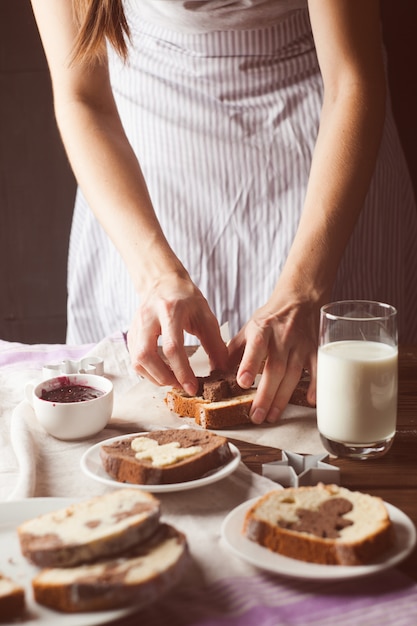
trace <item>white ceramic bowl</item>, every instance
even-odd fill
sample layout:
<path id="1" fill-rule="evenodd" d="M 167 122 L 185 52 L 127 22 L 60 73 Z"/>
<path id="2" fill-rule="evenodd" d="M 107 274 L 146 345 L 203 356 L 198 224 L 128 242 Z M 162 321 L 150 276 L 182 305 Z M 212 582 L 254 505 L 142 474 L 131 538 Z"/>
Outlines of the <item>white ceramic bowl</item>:
<path id="1" fill-rule="evenodd" d="M 26 397 L 33 407 L 37 419 L 47 432 L 56 438 L 63 440 L 83 439 L 96 434 L 105 428 L 111 417 L 113 408 L 113 385 L 111 381 L 103 376 L 90 374 L 71 374 L 54 377 L 43 381 L 35 386 L 30 383 L 26 388 Z M 90 398 L 95 389 L 102 394 L 97 397 Z M 57 394 L 57 398 L 47 399 L 51 393 Z M 78 396 L 80 400 L 74 401 Z"/>

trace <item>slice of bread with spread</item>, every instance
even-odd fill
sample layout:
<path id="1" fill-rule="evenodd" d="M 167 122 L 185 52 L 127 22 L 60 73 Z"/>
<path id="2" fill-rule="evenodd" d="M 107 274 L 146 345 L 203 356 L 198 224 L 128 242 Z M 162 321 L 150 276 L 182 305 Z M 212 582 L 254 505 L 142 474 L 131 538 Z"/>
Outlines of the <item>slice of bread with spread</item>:
<path id="1" fill-rule="evenodd" d="M 189 552 L 184 534 L 169 525 L 161 523 L 155 533 L 147 540 L 138 544 L 125 553 L 113 558 L 70 568 L 56 568 L 43 570 L 31 580 L 35 601 L 57 611 L 69 613 L 115 609 L 134 604 L 138 608 L 154 601 L 179 582 L 184 573 L 189 561 Z"/>
<path id="2" fill-rule="evenodd" d="M 0 623 L 5 622 L 10 622 L 22 616 L 25 608 L 25 591 L 22 587 L 9 577 L 0 574 Z"/>
<path id="3" fill-rule="evenodd" d="M 285 556 L 309 562 L 330 565 L 360 565 L 369 563 L 391 547 L 393 543 L 393 526 L 384 503 L 380 498 L 334 485 L 319 485 L 270 491 L 257 500 L 246 513 L 242 531 L 247 538 L 275 552 Z"/>
<path id="4" fill-rule="evenodd" d="M 158 527 L 160 516 L 160 503 L 153 495 L 134 489 L 126 488 L 74 504 L 66 508 L 42 515 L 22 523 L 17 529 L 22 554 L 34 564 L 43 567 L 67 567 L 91 561 L 99 557 L 111 556 L 126 550 L 151 536 Z"/>
<path id="5" fill-rule="evenodd" d="M 233 457 L 231 450 L 226 438 L 200 429 L 184 428 L 186 429 L 168 429 L 141 434 L 121 439 L 107 445 L 101 445 L 100 455 L 104 470 L 113 478 L 120 482 L 139 484 L 165 484 L 185 482 L 200 478 L 209 472 L 222 466 L 229 462 Z"/>
<path id="6" fill-rule="evenodd" d="M 165 401 L 169 409 L 181 417 L 186 417 L 194 419 L 196 423 L 206 429 L 225 429 L 250 423 L 249 415 L 256 389 L 243 389 L 237 384 L 235 374 L 215 370 L 205 377 L 197 377 L 199 387 L 196 396 L 190 396 L 180 389 L 173 388 L 167 392 Z"/>

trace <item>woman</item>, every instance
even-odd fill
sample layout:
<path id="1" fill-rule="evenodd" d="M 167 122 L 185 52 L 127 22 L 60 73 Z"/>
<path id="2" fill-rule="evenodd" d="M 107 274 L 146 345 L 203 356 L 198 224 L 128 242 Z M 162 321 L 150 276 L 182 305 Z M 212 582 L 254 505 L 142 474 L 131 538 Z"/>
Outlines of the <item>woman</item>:
<path id="1" fill-rule="evenodd" d="M 239 363 L 237 378 L 241 387 L 249 387 L 263 364 L 263 372 L 251 413 L 253 423 L 277 422 L 305 366 L 310 372 L 309 402 L 315 401 L 317 334 L 320 305 L 332 299 L 360 298 L 383 300 L 399 307 L 401 341 L 417 339 L 417 301 L 412 285 L 417 267 L 414 245 L 417 235 L 417 214 L 387 99 L 378 1 L 326 0 L 129 0 L 31 0 L 50 67 L 58 125 L 79 186 L 70 245 L 68 290 L 68 341 L 91 341 L 130 324 L 127 343 L 137 372 L 160 385 L 181 385 L 188 393 L 196 392 L 196 381 L 183 348 L 183 334 L 192 335 L 204 346 L 213 367 L 223 368 Z M 233 336 L 227 350 L 220 336 L 219 323 L 229 321 Z M 158 337 L 168 362 L 158 356 Z"/>

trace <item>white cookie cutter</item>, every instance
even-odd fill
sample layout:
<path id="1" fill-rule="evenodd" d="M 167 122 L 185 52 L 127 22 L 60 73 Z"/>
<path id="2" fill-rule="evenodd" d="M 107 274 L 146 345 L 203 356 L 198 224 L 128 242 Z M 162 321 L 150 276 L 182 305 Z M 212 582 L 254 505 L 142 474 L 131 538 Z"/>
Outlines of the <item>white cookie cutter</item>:
<path id="1" fill-rule="evenodd" d="M 282 460 L 268 463 L 262 465 L 262 472 L 264 476 L 279 483 L 284 487 L 294 487 L 310 485 L 315 485 L 319 482 L 327 484 L 340 484 L 340 469 L 325 462 L 330 457 L 326 454 L 318 455 L 302 455 L 286 451 L 282 451 Z"/>
<path id="2" fill-rule="evenodd" d="M 65 359 L 58 363 L 44 365 L 42 371 L 42 378 L 44 380 L 58 376 L 78 373 L 83 374 L 89 374 L 104 375 L 104 363 L 103 358 L 91 356 L 89 357 L 85 357 L 80 360 Z"/>

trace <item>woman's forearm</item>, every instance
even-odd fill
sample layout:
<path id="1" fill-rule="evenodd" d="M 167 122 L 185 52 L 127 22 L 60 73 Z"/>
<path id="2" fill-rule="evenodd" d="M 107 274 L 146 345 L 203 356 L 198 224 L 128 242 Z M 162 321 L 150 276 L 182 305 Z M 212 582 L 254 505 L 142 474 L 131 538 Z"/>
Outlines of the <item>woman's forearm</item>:
<path id="1" fill-rule="evenodd" d="M 74 18 L 72 0 L 31 0 L 51 74 L 56 118 L 63 142 L 75 176 L 92 209 L 124 259 L 136 290 L 140 293 L 146 290 L 166 272 L 186 273 L 184 269 L 167 243 L 154 212 L 141 171 L 140 166 L 125 134 L 113 96 L 105 53 L 87 65 L 73 61 L 74 46 L 80 29 Z"/>
<path id="2" fill-rule="evenodd" d="M 374 168 L 382 131 L 384 114 L 384 100 L 380 93 L 374 95 L 375 106 L 367 110 L 363 104 L 363 92 L 358 88 L 358 93 L 352 88 L 347 96 L 339 95 L 340 102 L 324 102 L 320 131 L 314 153 L 302 217 L 285 268 L 283 277 L 298 276 L 302 290 L 312 290 L 311 296 L 318 300 L 327 295 L 332 287 L 340 260 L 358 219 L 367 192 Z"/>
<path id="3" fill-rule="evenodd" d="M 304 206 L 298 229 L 281 278 L 279 288 L 284 283 L 315 302 L 320 302 L 330 294 L 341 258 L 358 219 L 366 196 L 374 169 L 382 135 L 385 116 L 386 85 L 381 51 L 378 41 L 378 22 L 375 5 L 368 3 L 366 15 L 363 9 L 346 4 L 348 14 L 341 17 L 332 4 L 315 0 L 310 0 L 313 24 L 317 39 L 323 44 L 318 44 L 318 52 L 324 83 L 324 98 L 318 136 L 313 156 Z M 348 26 L 358 34 L 353 49 L 337 60 L 331 52 L 337 48 L 321 31 L 332 32 L 342 49 L 347 45 L 343 38 Z M 366 22 L 361 27 L 368 32 L 362 34 L 356 26 L 359 18 Z M 328 19 L 333 7 L 336 14 Z M 313 12 L 318 7 L 318 16 Z"/>
<path id="4" fill-rule="evenodd" d="M 56 106 L 58 124 L 64 144 L 76 178 L 93 211 L 124 259 L 138 293 L 145 290 L 163 274 L 170 272 L 186 272 L 168 244 L 155 215 L 138 161 L 125 135 L 116 110 L 99 110 L 80 100 L 72 100 Z"/>

